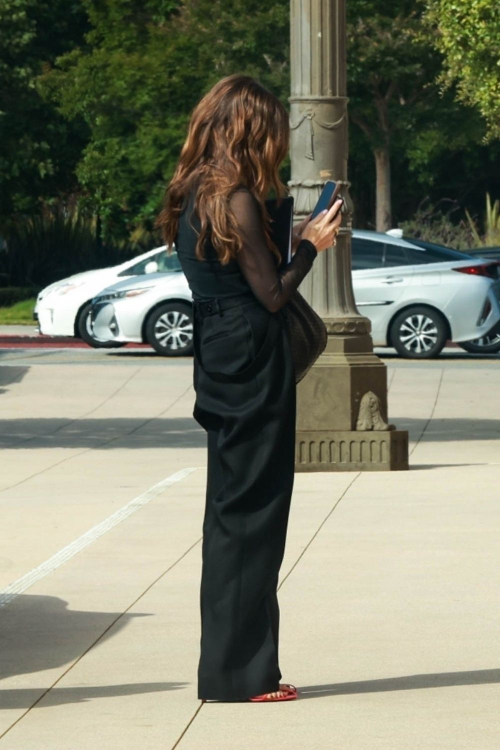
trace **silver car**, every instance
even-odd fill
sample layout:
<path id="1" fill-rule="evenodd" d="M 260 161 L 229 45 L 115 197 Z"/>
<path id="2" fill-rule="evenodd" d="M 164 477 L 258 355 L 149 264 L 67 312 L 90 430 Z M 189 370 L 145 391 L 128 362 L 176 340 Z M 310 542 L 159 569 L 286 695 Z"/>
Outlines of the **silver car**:
<path id="1" fill-rule="evenodd" d="M 482 337 L 500 321 L 500 282 L 497 262 L 477 258 L 434 244 L 407 240 L 387 234 L 354 230 L 352 245 L 352 258 L 354 293 L 359 310 L 371 320 L 374 346 L 393 346 L 402 356 L 410 358 L 426 358 L 438 356 L 448 339 L 459 343 Z M 179 264 L 177 270 L 128 279 L 103 290 L 93 301 L 92 314 L 93 336 L 103 340 L 149 342 L 159 353 L 170 356 L 186 355 L 192 353 L 192 326 L 191 293 Z"/>
<path id="2" fill-rule="evenodd" d="M 158 353 L 169 356 L 185 356 L 192 353 L 192 295 L 176 255 L 171 255 L 169 264 L 172 271 L 152 273 L 119 282 L 103 290 L 92 302 L 90 321 L 93 335 L 97 340 L 123 342 L 149 342 Z M 163 255 L 166 251 L 162 249 L 158 255 Z"/>
<path id="3" fill-rule="evenodd" d="M 357 230 L 353 235 L 352 252 L 353 284 L 357 307 L 372 321 L 372 335 L 375 346 L 394 346 L 401 355 L 410 358 L 425 358 L 438 356 L 447 341 L 466 342 L 483 336 L 495 326 L 500 319 L 500 283 L 498 262 L 474 257 L 439 245 L 418 240 L 406 240 L 386 234 Z"/>

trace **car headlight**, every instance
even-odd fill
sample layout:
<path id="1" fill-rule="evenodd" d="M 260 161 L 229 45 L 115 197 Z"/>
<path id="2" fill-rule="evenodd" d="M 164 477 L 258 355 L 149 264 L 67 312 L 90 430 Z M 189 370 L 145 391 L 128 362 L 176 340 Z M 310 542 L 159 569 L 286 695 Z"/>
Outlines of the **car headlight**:
<path id="1" fill-rule="evenodd" d="M 131 297 L 135 297 L 144 293 L 150 290 L 152 286 L 147 287 L 143 287 L 122 291 L 111 292 L 107 294 L 100 295 L 93 300 L 94 303 L 114 300 L 118 299 Z"/>
<path id="2" fill-rule="evenodd" d="M 79 282 L 69 282 L 63 283 L 54 288 L 50 290 L 59 295 L 63 295 L 68 293 L 81 286 L 87 282 L 81 281 Z"/>

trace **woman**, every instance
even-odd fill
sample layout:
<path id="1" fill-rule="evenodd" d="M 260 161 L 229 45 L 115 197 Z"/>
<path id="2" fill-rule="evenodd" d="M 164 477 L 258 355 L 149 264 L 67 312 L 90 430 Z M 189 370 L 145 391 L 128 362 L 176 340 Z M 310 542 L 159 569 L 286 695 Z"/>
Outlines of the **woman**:
<path id="1" fill-rule="evenodd" d="M 201 606 L 201 653 L 198 672 L 198 697 L 205 701 L 279 701 L 297 698 L 296 688 L 279 682 L 278 649 L 279 609 L 277 599 L 278 575 L 283 556 L 294 475 L 295 385 L 292 359 L 282 309 L 310 269 L 317 254 L 333 244 L 341 219 L 334 216 L 340 201 L 313 221 L 301 223 L 294 239 L 294 257 L 282 271 L 277 271 L 278 252 L 271 242 L 264 201 L 271 187 L 280 198 L 286 193 L 277 171 L 288 151 L 289 129 L 287 112 L 277 98 L 250 77 L 237 75 L 220 80 L 202 99 L 192 113 L 187 137 L 159 219 L 167 246 L 175 245 L 194 299 L 194 417 L 207 433 L 208 465 L 202 553 Z"/>

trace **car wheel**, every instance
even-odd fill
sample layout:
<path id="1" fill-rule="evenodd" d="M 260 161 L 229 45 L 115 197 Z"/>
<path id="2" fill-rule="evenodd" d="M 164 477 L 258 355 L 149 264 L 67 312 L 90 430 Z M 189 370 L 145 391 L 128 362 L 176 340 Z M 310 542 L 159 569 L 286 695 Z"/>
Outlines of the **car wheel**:
<path id="1" fill-rule="evenodd" d="M 482 337 L 471 341 L 459 343 L 459 346 L 466 351 L 470 353 L 486 354 L 489 353 L 496 353 L 500 351 L 500 326 L 495 326 L 489 333 Z"/>
<path id="2" fill-rule="evenodd" d="M 186 303 L 178 302 L 165 303 L 153 310 L 146 322 L 145 331 L 145 337 L 148 343 L 160 354 L 164 356 L 184 356 L 191 355 L 193 350 L 193 319 L 192 306 Z"/>
<path id="3" fill-rule="evenodd" d="M 125 345 L 123 342 L 109 341 L 104 341 L 96 339 L 93 335 L 90 325 L 90 319 L 91 303 L 87 303 L 81 310 L 76 327 L 79 337 L 88 344 L 94 348 L 119 348 Z"/>
<path id="4" fill-rule="evenodd" d="M 414 306 L 403 311 L 395 318 L 391 326 L 390 333 L 391 342 L 401 356 L 408 358 L 420 359 L 437 357 L 442 350 L 447 340 L 447 325 L 440 313 L 433 309 L 423 306 Z"/>

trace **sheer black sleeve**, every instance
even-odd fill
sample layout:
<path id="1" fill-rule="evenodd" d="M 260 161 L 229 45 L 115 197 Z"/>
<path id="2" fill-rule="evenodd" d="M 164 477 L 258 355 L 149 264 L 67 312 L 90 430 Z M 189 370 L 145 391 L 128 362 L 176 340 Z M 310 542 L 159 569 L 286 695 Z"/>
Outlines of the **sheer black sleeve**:
<path id="1" fill-rule="evenodd" d="M 259 204 L 249 190 L 239 188 L 230 196 L 229 203 L 236 219 L 243 242 L 243 247 L 236 257 L 241 270 L 253 292 L 262 305 L 272 312 L 279 310 L 288 300 L 311 268 L 317 252 L 314 244 L 308 240 L 301 240 L 290 263 L 281 272 L 277 269 L 275 257 L 267 246 Z"/>

